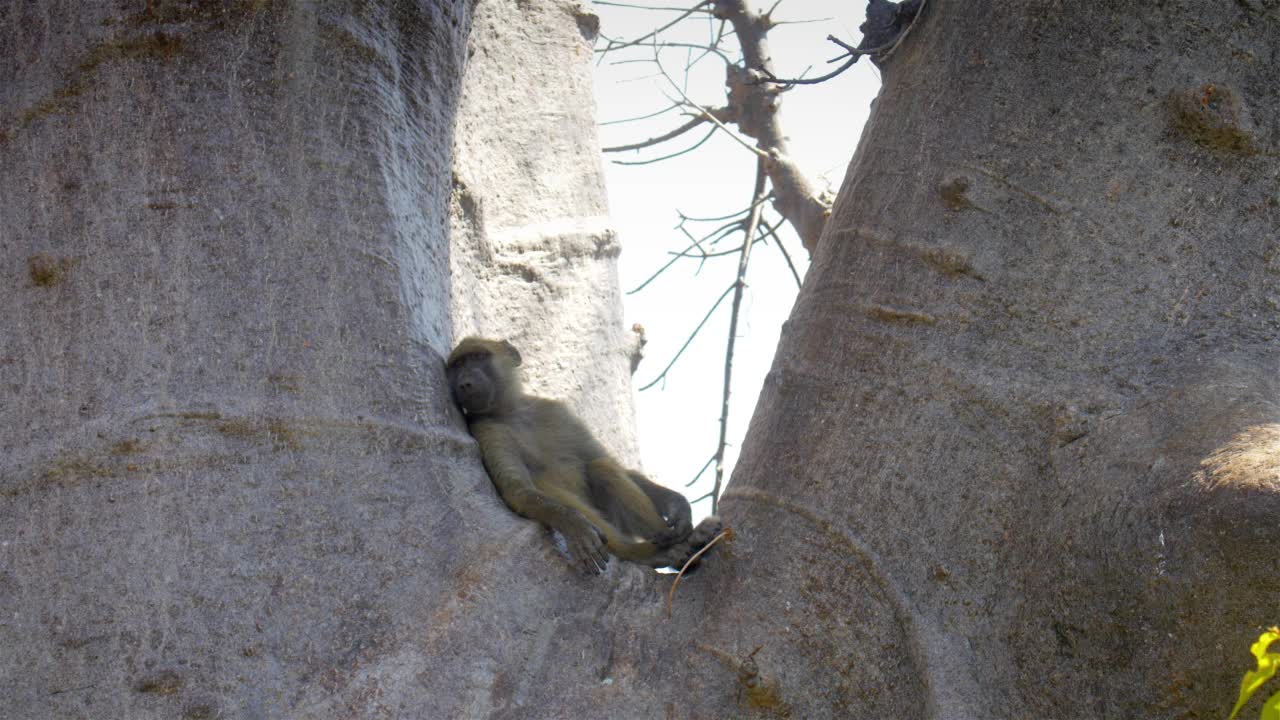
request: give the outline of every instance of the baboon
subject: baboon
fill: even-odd
[[[508,341],[469,337],[462,340],[448,357],[446,373],[454,399],[466,417],[469,429],[478,442],[485,467],[506,504],[519,515],[538,521],[562,534],[572,555],[589,573],[602,571],[609,555],[653,567],[680,566],[720,531],[719,521],[710,517],[693,529],[689,502],[680,494],[651,481],[642,474],[622,467],[562,402],[524,394],[519,377],[520,353]]]

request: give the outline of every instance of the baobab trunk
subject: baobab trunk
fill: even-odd
[[[583,365],[559,374],[555,391],[578,406],[622,454],[634,455],[612,234],[605,223],[588,74],[595,18],[574,3],[444,2],[138,4],[0,4],[0,245],[7,270],[0,340],[0,715],[27,718],[465,718],[531,710],[532,690],[609,650],[611,635],[587,631],[622,579],[648,580],[639,570],[603,581],[580,579],[539,527],[513,515],[497,497],[444,383],[443,360],[456,331],[519,332],[542,379],[571,358]],[[580,694],[561,692],[557,702],[586,708]],[[557,351],[553,336],[561,329],[575,336]],[[522,187],[536,188],[536,201],[521,201]],[[538,95],[522,105],[510,93]]]
[[[931,2],[906,41],[885,64],[883,87],[767,380],[724,510],[771,579],[738,568],[731,606],[711,617],[717,623],[761,593],[777,597],[774,616],[755,642],[779,673],[795,653],[825,658],[831,690],[861,717],[907,717],[905,707],[880,704],[895,694],[935,718],[1225,717],[1251,658],[1247,646],[1280,605],[1280,235],[1280,15],[1272,3],[1063,3]]]
[[[466,561],[472,541],[453,542],[468,523],[467,514],[440,510],[489,490],[466,435],[455,422],[438,366],[450,324],[448,231],[451,135],[470,19],[467,2],[359,3],[359,11],[313,3],[113,3],[6,3],[0,10],[0,211],[6,311],[0,314],[0,608],[0,713],[23,718],[254,718],[371,716],[398,703],[397,688],[361,695],[359,684],[390,642],[426,627],[438,593]]]

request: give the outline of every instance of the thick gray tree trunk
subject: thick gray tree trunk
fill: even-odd
[[[479,718],[529,709],[530,684],[565,667],[546,658],[609,647],[607,634],[581,632],[617,582],[580,579],[538,527],[511,514],[497,497],[443,383],[442,360],[457,332],[515,334],[530,356],[532,386],[573,401],[623,456],[634,457],[626,353],[614,269],[617,247],[605,220],[588,77],[595,19],[574,3],[393,3],[136,4],[129,12],[85,3],[0,4],[0,246],[7,269],[0,339],[0,718]],[[630,567],[632,583],[652,579]]]
[[[448,227],[451,135],[471,13],[466,2],[388,3],[153,3],[7,2],[0,6],[0,224],[4,271],[0,342],[0,713],[12,718],[276,718],[373,716],[408,693],[419,706],[429,694],[409,672],[373,692],[367,678],[414,666],[401,642],[430,634],[431,618],[476,550],[475,523],[503,517],[484,502],[491,491],[445,393],[438,362],[450,330]],[[451,696],[465,697],[467,676],[460,667]]]
[[[725,569],[733,600],[707,618],[715,626],[738,616],[762,650],[755,658],[811,703],[824,687],[830,704],[807,705],[802,717],[1069,718],[1225,717],[1259,628],[1276,622],[1280,598],[1280,18],[1275,2],[988,2],[930,2],[925,17],[886,67],[884,86],[779,349],[724,507],[751,562]]]

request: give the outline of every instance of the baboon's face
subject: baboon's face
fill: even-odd
[[[499,411],[504,398],[519,393],[519,384],[516,374],[516,368],[521,362],[520,354],[509,342],[470,337],[463,340],[449,357],[446,374],[454,400],[468,417],[488,415]]]

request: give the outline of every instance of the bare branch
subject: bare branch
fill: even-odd
[[[663,43],[657,37],[669,24],[631,42],[609,39],[607,50],[635,47],[646,41],[652,48],[652,61],[670,86],[672,103],[695,111],[756,156],[770,158],[766,167],[773,190],[773,204],[778,213],[795,228],[805,248],[813,252],[829,214],[829,203],[817,192],[791,157],[778,115],[780,94],[792,86],[779,81],[773,71],[766,35],[776,23],[770,18],[778,4],[762,15],[751,11],[744,0],[704,0],[679,17],[684,18],[694,12],[705,12],[712,31],[706,46],[683,43]],[[681,48],[701,50],[702,54],[685,58],[684,79],[688,80],[690,69],[709,52],[714,52],[726,63],[727,107],[708,110],[690,98],[685,89],[663,65],[662,49]],[[608,149],[612,152],[649,147],[678,136],[700,123],[691,121],[677,130],[641,143]],[[731,63],[728,55],[717,47],[730,31],[738,39],[742,60],[740,65]],[[650,164],[688,153],[690,149],[654,159],[622,162],[616,164],[637,165]],[[832,37],[831,41],[852,55],[846,62],[851,65],[859,55],[855,48]],[[824,78],[800,79],[794,82],[819,82]]]
[[[712,245],[718,243],[719,241],[733,232],[744,228],[745,224],[743,220],[731,220],[709,231],[702,236],[702,240],[711,240]],[[750,212],[750,208],[743,213]]]
[[[717,0],[715,7],[719,17],[724,17],[733,25],[742,50],[743,66],[729,66],[725,72],[729,100],[727,105],[735,111],[736,125],[743,134],[756,140],[758,147],[770,154],[766,169],[773,188],[773,206],[795,228],[805,247],[811,252],[815,249],[828,215],[829,208],[790,156],[786,136],[782,129],[779,112],[782,88],[761,81],[775,76],[767,39],[768,23],[748,9],[745,0]]]
[[[668,253],[678,257],[695,257],[705,262],[707,258],[715,256],[703,248],[701,242],[706,241],[713,247],[726,237],[742,230],[743,223],[737,222],[721,229],[715,230],[699,239],[693,241],[700,253],[696,254],[688,252],[692,247],[686,247],[684,251]],[[703,267],[700,262],[699,270]],[[738,250],[734,249],[730,254]]]
[[[652,61],[647,58],[631,58],[633,59],[619,60],[609,63],[609,66],[614,67],[626,65],[647,63]],[[656,75],[651,75],[647,76],[641,76],[641,80],[648,77],[656,77]],[[628,82],[633,81],[629,79]]]
[[[796,283],[798,288],[802,286],[802,279],[798,273],[790,255],[786,249],[777,233],[775,228],[766,223],[762,222],[761,226],[764,231],[773,238],[775,243],[782,255]]]
[[[708,260],[737,253],[739,261],[735,280],[713,303],[661,372],[639,390],[647,390],[663,382],[732,291],[733,295],[725,354],[721,412],[715,452],[686,485],[693,488],[714,467],[714,487],[691,503],[709,499],[714,514],[726,483],[727,428],[730,415],[733,366],[752,249],[756,243],[774,240],[798,287],[803,281],[778,232],[781,222],[790,222],[807,249],[813,251],[829,214],[830,202],[809,183],[789,154],[778,114],[782,93],[790,88],[773,74],[766,34],[779,23],[771,18],[782,0],[761,15],[748,9],[746,0],[704,0],[673,21],[644,36],[628,42],[609,38],[601,53],[648,44],[652,49],[652,61],[671,89],[665,92],[672,105],[649,118],[681,107],[696,115],[676,128],[641,142],[605,149],[612,153],[640,150],[671,141],[708,122],[715,126],[693,147],[661,158],[616,164],[646,164],[687,153],[707,141],[719,129],[757,157],[755,182],[749,208],[718,218],[696,218],[681,213],[676,230],[687,238],[688,246],[671,257],[629,294],[643,290],[682,258],[698,259],[697,273]],[[726,64],[727,106],[709,110],[690,98],[686,85],[696,64],[713,52]],[[698,11],[706,13],[709,33],[707,45],[660,41],[659,34]],[[863,55],[882,50],[860,51],[832,37],[831,41],[844,52],[832,62],[846,61],[845,69]],[[720,45],[729,34],[737,36],[742,58],[739,64],[730,61],[733,51]],[[783,218],[776,225],[765,218],[765,203],[770,201]],[[695,222],[717,223],[717,227],[706,233],[690,231]],[[680,82],[665,68],[678,61],[684,65]],[[688,49],[683,57],[662,53],[663,49]],[[722,241],[737,247],[721,251],[716,245]],[[740,243],[725,240],[732,236],[742,238]]]
[[[680,258],[678,256],[670,259],[656,271],[639,285],[624,294],[631,295],[636,294],[645,288],[649,284],[659,277],[666,270],[677,262]]]
[[[738,247],[730,250],[712,253],[703,252],[700,254],[692,254],[687,252],[679,252],[669,251],[669,254],[684,257],[696,257],[704,260],[709,258],[720,257],[736,254],[741,252],[742,248]],[[762,236],[755,239],[752,244],[764,241],[766,238]]]
[[[691,242],[681,253],[673,253],[673,257],[664,264],[640,285],[625,294],[629,295],[638,293],[669,268],[682,257],[701,257],[697,255],[689,255],[687,251],[695,247],[700,250],[705,261],[706,252],[702,247],[701,242],[719,234],[726,234],[726,229],[730,232],[742,226],[741,222],[727,224],[708,233],[701,238],[696,238],[682,226],[685,224],[681,222],[677,227]],[[699,272],[701,267],[700,263]]]
[[[599,123],[602,126],[627,123],[641,120],[650,119],[667,113],[673,110],[679,109],[684,106],[679,103],[674,103],[662,110],[652,113],[646,115],[603,122]]]
[[[665,70],[655,52],[655,61],[661,72],[687,105],[699,111],[718,127],[724,131],[732,138],[748,150],[759,157],[769,157],[766,152],[748,143],[723,123],[709,110],[691,100]]]
[[[702,495],[697,497],[690,500],[690,504],[692,505],[707,499],[713,499],[713,505],[715,505],[714,500],[715,498],[714,491],[709,491]]]
[[[705,51],[703,55],[689,63],[687,68],[690,68],[697,63],[700,59],[708,54],[715,54],[727,64],[732,64],[733,60],[729,58],[726,54],[719,50],[717,46],[688,43],[665,42],[661,43],[663,48],[684,48],[701,50]],[[651,62],[651,59],[645,57],[645,61]]]
[[[832,35],[828,35],[827,40],[835,44],[845,50],[846,52],[828,61],[830,63],[835,62],[849,55],[858,54],[862,52],[856,47],[850,45],[844,42]]]
[[[701,222],[715,222],[729,220],[740,216],[744,216],[752,210],[755,206],[749,206],[741,210],[737,211],[729,215],[718,217],[699,217],[687,215],[678,210],[676,212],[682,221]],[[761,202],[771,199],[772,193],[764,198]]]
[[[719,440],[715,457],[715,482],[711,492],[712,514],[717,514],[718,500],[723,484],[725,451],[727,446],[727,427],[729,414],[732,367],[742,297],[746,286],[745,279],[750,257],[762,210],[760,203],[765,195],[768,176],[765,159],[761,158],[757,162],[756,178],[752,199],[752,208],[742,245],[737,277],[732,287],[734,291],[726,353]]]
[[[603,55],[609,52],[642,44],[697,12],[710,12],[705,8],[712,4],[712,0],[702,0],[701,2],[684,11],[673,20],[643,36],[627,42],[622,42],[600,35],[606,40],[607,44],[605,48],[595,51]]]
[[[863,56],[878,56],[881,61],[893,54],[917,23],[927,4],[927,0],[921,0],[919,5],[906,28],[896,34],[892,41],[870,48],[855,47],[838,39],[832,35],[827,36],[827,40],[841,47],[845,52],[827,62],[835,62],[848,58],[841,66],[834,71],[823,76],[812,78],[778,79],[768,72],[761,82],[787,86],[817,84],[831,79],[841,74],[850,68]]]
[[[602,153],[621,152],[642,149],[673,139],[707,121],[707,116],[695,116],[688,122],[662,135],[637,143],[621,146],[602,148]]]
[[[714,454],[704,465],[694,477],[687,483],[685,487],[690,487],[696,483],[710,466],[711,467],[715,460]]]
[[[846,62],[835,70],[827,74],[812,78],[779,79],[770,72],[765,72],[763,77],[756,82],[760,83],[768,83],[783,86],[788,86],[819,84],[838,76],[846,71],[855,64],[865,55],[874,55],[892,49],[893,45],[888,45],[881,47],[862,50],[851,46],[832,35],[828,35],[827,40],[843,48],[846,52],[828,61],[830,63],[848,58]]]
[[[649,383],[639,388],[640,392],[648,389],[664,379],[667,374],[713,314],[723,300],[735,289],[736,285],[730,285],[716,301],[711,308],[690,335],[669,363],[655,379]]]
[[[687,7],[672,7],[650,6],[635,4],[605,1],[606,0],[594,0],[593,4],[598,5],[636,9],[658,11],[686,12],[690,9]]]
[[[688,230],[683,227],[683,222],[676,228],[682,233],[691,241],[692,246],[696,246],[701,253],[705,256],[706,252],[704,248],[702,247],[700,239],[694,237]],[[699,261],[699,263],[694,272],[695,276],[699,275],[705,264],[705,258]]]
[[[733,34],[732,27],[723,19],[718,19],[718,24],[714,34],[710,39],[709,45],[715,47],[719,47],[720,43],[726,36],[726,30],[731,31],[727,34]]]
[[[788,87],[792,86],[817,84],[825,82],[838,76],[846,71],[854,65],[861,58],[860,54],[851,57],[842,65],[834,71],[824,75],[811,78],[803,78],[781,79],[768,75],[759,82],[776,84],[782,86]]]
[[[656,78],[661,76],[661,73],[654,73],[631,78],[627,78],[617,81],[619,84],[627,84]],[[631,62],[638,62],[636,61],[628,61]]]
[[[698,258],[700,263],[694,273],[696,275],[700,273],[707,259],[716,255],[708,253],[701,243],[711,238],[710,243],[713,246],[726,236],[743,227],[742,222],[736,222],[712,231],[701,238],[696,238],[681,224],[676,228],[690,240],[690,245],[680,252],[669,252],[673,257],[645,282],[647,284],[668,268],[681,257]],[[695,247],[699,252],[695,254],[688,252]],[[634,293],[641,288],[637,288]]]
[[[712,127],[705,136],[692,146],[670,154],[656,158],[640,161],[622,161],[618,160],[610,161],[615,164],[622,165],[644,165],[658,162],[683,155],[697,149],[715,134],[716,128]]]
[[[835,18],[829,17],[825,17],[821,18],[815,18],[799,20],[781,20],[771,21],[772,28],[785,25],[791,25],[814,24],[819,23],[830,22]]]

